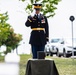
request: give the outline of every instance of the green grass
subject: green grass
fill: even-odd
[[[76,75],[76,59],[72,60],[74,59],[68,58],[54,58],[53,56],[52,60],[53,58],[55,62],[59,73],[61,75]]]
[[[58,69],[59,75],[76,75],[76,59],[72,60],[74,59],[68,58],[63,58],[53,57],[47,56],[49,57],[45,57],[48,58],[53,59],[55,61],[57,69]],[[32,57],[29,55],[21,55],[20,69],[20,75],[25,75],[25,71],[27,62],[28,59]]]
[[[4,56],[0,56],[0,62],[4,62]]]
[[[25,75],[26,65],[29,58],[31,58],[31,55],[21,55],[20,58],[21,59],[20,62],[20,75]]]
[[[45,58],[53,59],[55,61],[57,69],[58,69],[59,75],[76,75],[76,59],[72,60],[74,59],[68,58],[61,58],[63,57],[60,58],[56,57],[52,57],[49,56]],[[26,65],[29,58],[31,58],[31,55],[20,55],[20,60],[21,58],[20,63],[20,75],[25,75]],[[0,62],[3,62],[4,61],[4,57],[1,57],[0,55]]]

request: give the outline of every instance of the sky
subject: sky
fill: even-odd
[[[31,46],[29,45],[29,41],[31,30],[31,29],[25,26],[25,23],[27,19],[28,14],[25,12],[24,8],[25,8],[27,3],[29,2],[27,1],[28,2],[23,2],[16,0],[0,0],[0,13],[2,13],[8,11],[9,18],[8,23],[12,24],[11,25],[14,29],[16,33],[18,33],[22,34],[23,38],[23,41],[21,42],[19,48],[18,46],[18,51],[19,55],[21,53],[28,53],[28,55],[31,51]],[[53,17],[48,19],[49,27],[49,35],[50,39],[53,38],[71,38],[72,36],[72,29],[71,20],[70,22],[69,18],[72,14],[75,18],[76,16],[76,0],[62,0],[57,6],[58,9],[54,12],[56,12],[56,15]],[[73,30],[74,36],[76,39],[76,21],[74,21],[73,24]]]

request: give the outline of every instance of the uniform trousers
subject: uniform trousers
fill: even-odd
[[[33,59],[37,59],[37,52],[40,51],[44,51],[45,45],[40,46],[32,45],[31,45],[33,57]]]

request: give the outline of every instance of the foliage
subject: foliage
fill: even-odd
[[[11,26],[7,23],[5,22],[9,19],[8,18],[7,11],[6,13],[0,14],[0,46],[4,44],[1,42],[5,42],[3,41],[7,40],[8,36],[10,35],[9,30]]]
[[[55,15],[55,11],[57,8],[56,4],[57,6],[58,4],[61,0],[29,0],[29,2],[26,7],[25,9],[27,13],[28,11],[28,15],[29,14],[33,12],[33,5],[35,2],[40,3],[38,2],[42,3],[42,9],[41,10],[45,16],[46,15],[49,19],[49,17],[53,17]],[[25,2],[28,0],[18,0],[20,1],[24,1],[22,2],[26,1]]]
[[[7,46],[6,51],[4,51],[4,54],[10,53],[11,51],[11,47]]]
[[[19,43],[22,39],[22,35],[21,34],[17,34],[15,33],[13,28],[12,28],[10,24],[7,23],[8,18],[9,20],[8,16],[8,12],[1,14],[0,15],[0,46],[5,45],[7,47],[5,53],[6,55],[9,51],[10,53],[12,49],[14,50],[19,44]]]
[[[5,41],[5,45],[10,47],[14,50],[15,49],[18,44],[19,46],[19,43],[22,39],[22,35],[14,33],[14,31],[12,27],[10,30],[10,35],[9,35],[7,40]]]

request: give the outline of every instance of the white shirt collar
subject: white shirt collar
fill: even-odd
[[[38,14],[38,16],[40,16],[40,13]],[[37,15],[37,14],[36,14]]]

